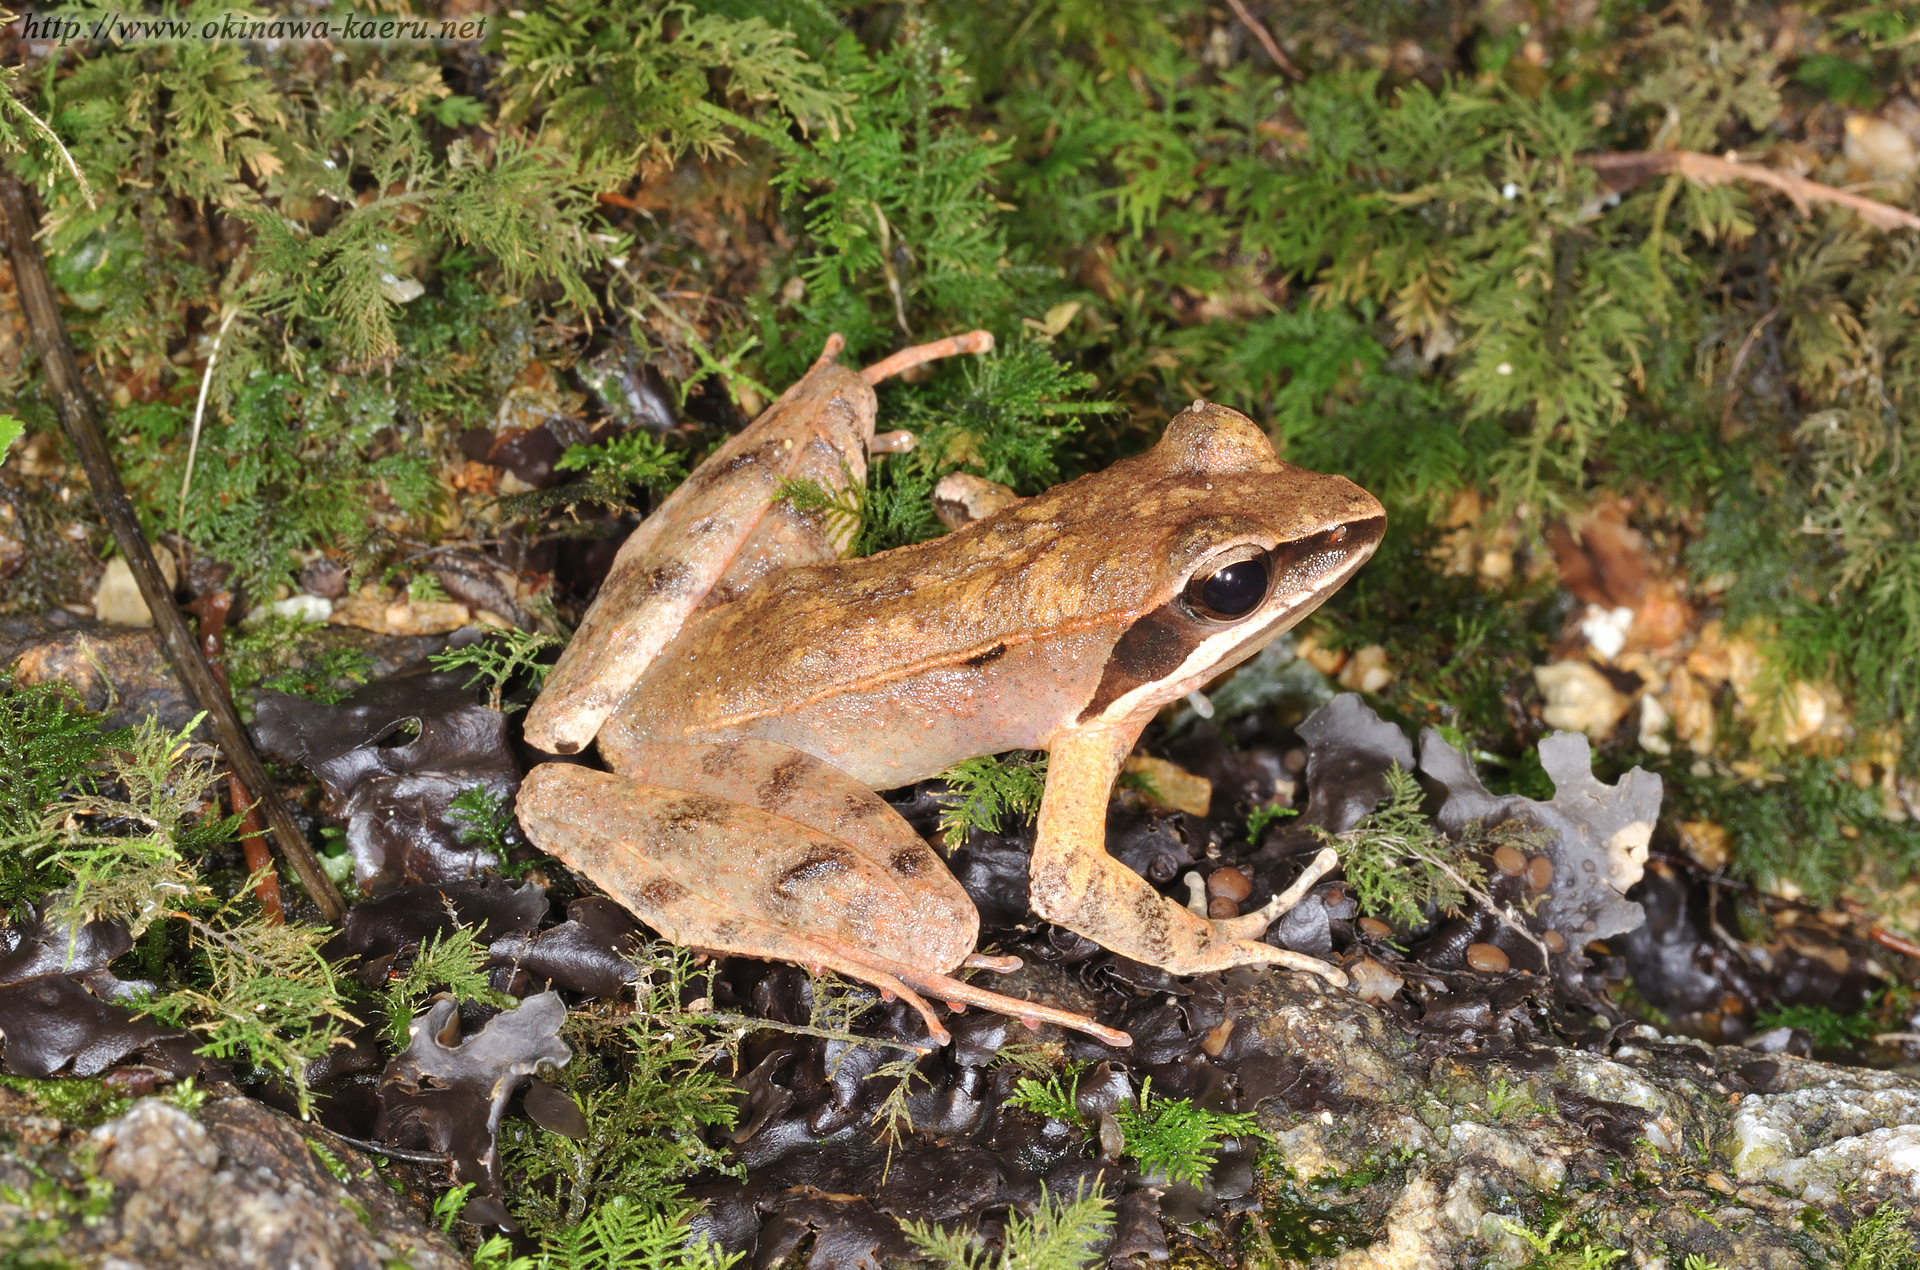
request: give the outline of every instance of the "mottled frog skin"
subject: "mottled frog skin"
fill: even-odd
[[[633,536],[527,719],[528,740],[554,753],[575,753],[596,737],[606,773],[563,761],[536,767],[519,794],[518,815],[534,843],[584,872],[671,940],[705,949],[827,967],[911,1000],[937,1042],[946,1035],[921,994],[1125,1039],[1087,1019],[988,992],[954,975],[965,964],[1005,970],[1017,962],[974,955],[979,918],[933,850],[873,792],[931,777],[967,758],[1023,748],[1051,754],[1029,879],[1034,912],[1119,953],[1178,974],[1275,963],[1343,980],[1336,968],[1260,941],[1278,908],[1212,921],[1167,900],[1103,849],[1106,805],[1121,764],[1154,714],[1245,659],[1310,613],[1372,554],[1385,528],[1380,503],[1348,480],[1286,465],[1245,415],[1201,401],[1175,417],[1153,450],[1012,505],[943,538],[861,559],[840,559],[848,537],[777,497],[781,482],[798,476],[833,486],[862,479],[876,412],[871,379],[834,363],[832,347],[798,385],[700,468]]]

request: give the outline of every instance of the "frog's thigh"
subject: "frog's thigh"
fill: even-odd
[[[824,967],[897,994],[921,1013],[932,1039],[943,1044],[947,1034],[921,994],[1087,1032],[1112,1045],[1130,1044],[1126,1036],[1073,1013],[992,993],[947,973],[969,958],[977,938],[978,915],[967,895],[928,847],[888,805],[838,769],[779,743],[749,740],[714,747],[634,743],[610,749],[609,759],[631,776],[559,764],[537,766],[522,786],[515,810],[534,843],[582,872],[671,941],[717,951]]]
[[[1243,937],[1230,924],[1199,917],[1154,890],[1147,882],[1104,849],[1106,809],[1114,781],[1135,738],[1134,732],[1088,727],[1062,732],[1051,741],[1047,784],[1041,810],[1029,878],[1031,903],[1040,916],[1090,939],[1111,950],[1175,974],[1197,974],[1242,965],[1275,964],[1318,973],[1337,984],[1346,982],[1340,970],[1316,959]]]
[[[781,798],[793,768],[775,768],[772,779],[718,796],[715,775],[698,771],[703,747],[664,746],[662,751],[684,751],[692,771],[662,763],[643,780],[568,765],[542,764],[527,778],[517,801],[518,816],[532,842],[588,876],[674,942],[746,954],[831,964],[786,946],[773,932],[827,941],[936,974],[956,968],[975,946],[979,918],[968,897],[912,829],[869,791],[857,789],[878,808],[848,809],[846,790],[836,810],[825,795]]]
[[[844,845],[870,866],[881,871],[898,887],[901,901],[896,918],[921,924],[921,956],[909,960],[929,970],[947,972],[975,949],[979,916],[969,897],[929,845],[884,800],[838,767],[784,743],[746,737],[713,744],[676,744],[636,738],[619,726],[601,736],[600,751],[612,769],[641,783],[745,805],[795,823]]]

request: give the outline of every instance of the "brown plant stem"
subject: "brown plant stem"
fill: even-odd
[[[20,298],[64,427],[84,467],[93,496],[152,615],[169,661],[207,718],[220,749],[246,789],[258,792],[258,805],[282,853],[326,921],[338,921],[345,913],[345,904],[271,782],[227,694],[204,659],[159,570],[103,436],[62,321],[35,233],[38,225],[25,188],[11,173],[0,172],[0,212]]]
[[[1609,189],[1617,191],[1629,189],[1653,175],[1678,173],[1700,185],[1708,186],[1737,181],[1766,185],[1787,195],[1803,213],[1815,202],[1825,202],[1850,209],[1879,230],[1920,229],[1920,215],[1847,191],[1757,163],[1748,163],[1693,151],[1601,152],[1582,156],[1582,160],[1597,171]]]
[[[1252,15],[1242,0],[1228,0],[1229,5],[1243,25],[1251,32],[1276,66],[1286,77],[1297,82],[1305,80],[1305,74],[1286,56],[1265,26]]]
[[[230,770],[227,777],[229,797],[233,811],[241,817],[240,840],[250,876],[257,878],[255,893],[269,924],[282,925],[285,921],[284,903],[258,806],[250,797],[240,778]],[[232,604],[232,593],[224,590],[203,595],[185,607],[199,619],[200,649],[222,690],[229,689],[222,642],[225,621]]]

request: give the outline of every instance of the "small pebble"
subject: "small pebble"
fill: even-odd
[[[1103,1112],[1098,1119],[1098,1137],[1102,1158],[1115,1161],[1126,1147],[1125,1136],[1115,1117],[1110,1113]]]
[[[1527,857],[1513,846],[1504,844],[1496,849],[1493,854],[1493,862],[1501,874],[1511,877],[1519,876],[1527,866]]]
[[[1554,876],[1554,866],[1548,857],[1541,855],[1532,857],[1527,864],[1525,872],[1526,881],[1530,890],[1537,893],[1545,891],[1551,884]]]
[[[1233,918],[1240,915],[1239,904],[1234,900],[1225,896],[1214,896],[1210,901],[1208,913],[1210,918],[1219,919]]]
[[[1389,937],[1392,933],[1392,928],[1386,923],[1372,917],[1362,917],[1359,923],[1362,933],[1372,938],[1381,939]]]
[[[1548,929],[1541,933],[1541,941],[1551,953],[1557,955],[1564,952],[1567,946],[1565,938],[1556,929]]]
[[[1485,943],[1476,943],[1468,946],[1465,952],[1466,961],[1474,970],[1491,973],[1495,973],[1507,970],[1511,964],[1507,954],[1494,945]]]
[[[1238,868],[1227,866],[1213,871],[1207,878],[1207,893],[1216,898],[1226,898],[1237,903],[1246,899],[1251,894],[1251,880]]]
[[[1346,967],[1353,990],[1362,1000],[1378,1002],[1388,1000],[1395,996],[1404,985],[1404,980],[1393,974],[1381,963],[1369,957],[1362,956]]]

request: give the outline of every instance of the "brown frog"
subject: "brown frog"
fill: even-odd
[[[576,753],[596,738],[609,772],[557,761],[536,767],[521,789],[516,810],[532,841],[586,874],[668,939],[699,948],[828,968],[911,1001],[937,1043],[947,1036],[923,996],[1062,1023],[1122,1044],[1126,1037],[1080,1016],[992,993],[955,975],[961,966],[1010,970],[1018,960],[975,955],[978,915],[932,849],[874,792],[931,777],[967,758],[1026,748],[1051,755],[1028,882],[1033,911],[1118,953],[1180,975],[1271,963],[1345,980],[1332,965],[1260,942],[1267,925],[1304,887],[1238,919],[1209,920],[1163,897],[1103,848],[1107,802],[1121,765],[1152,716],[1254,653],[1316,608],[1372,554],[1385,528],[1381,504],[1349,481],[1283,464],[1258,426],[1232,409],[1196,401],[1149,452],[1014,504],[943,538],[863,558],[841,559],[852,531],[781,499],[782,482],[801,477],[835,487],[862,480],[877,409],[872,384],[911,361],[991,345],[983,333],[908,351],[861,374],[835,364],[836,340],[797,385],[711,458],[635,532],[526,720],[528,740],[552,753]]]

